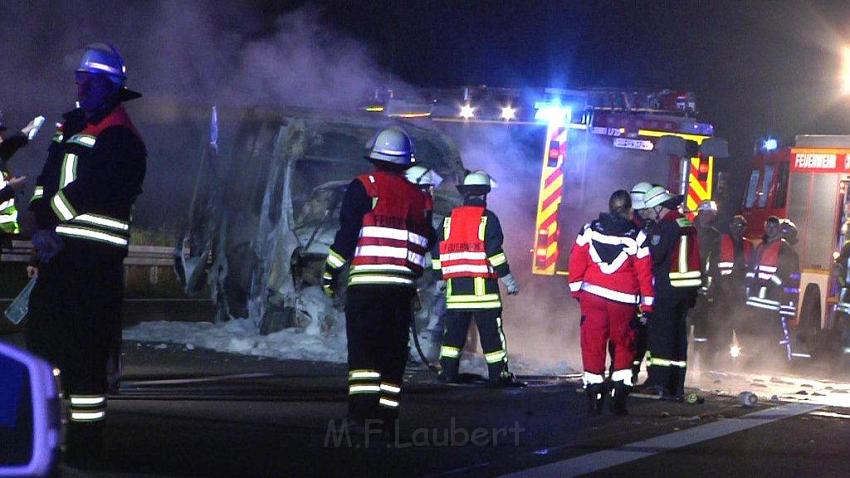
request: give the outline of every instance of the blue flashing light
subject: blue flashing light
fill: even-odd
[[[766,151],[771,151],[777,149],[778,145],[777,139],[769,138],[763,142],[763,149]]]
[[[558,102],[551,103],[549,102],[536,102],[534,106],[536,110],[535,115],[535,120],[542,121],[549,123],[557,123],[568,124],[571,120],[571,108],[562,105]]]

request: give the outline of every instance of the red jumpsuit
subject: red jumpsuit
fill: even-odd
[[[569,285],[572,296],[581,302],[581,344],[585,386],[603,383],[606,355],[606,345],[610,339],[614,346],[613,382],[623,381],[631,387],[632,375],[631,369],[635,351],[635,331],[632,325],[639,304],[645,313],[651,311],[654,299],[651,257],[646,243],[646,235],[630,222],[617,216],[609,214],[600,214],[600,218],[584,226],[571,250],[569,265]]]

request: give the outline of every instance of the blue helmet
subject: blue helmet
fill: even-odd
[[[86,46],[85,50],[76,71],[107,76],[111,81],[119,86],[123,86],[127,78],[126,73],[126,67],[123,59],[118,51],[114,46],[104,43],[94,43]]]

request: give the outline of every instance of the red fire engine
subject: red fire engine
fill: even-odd
[[[832,313],[837,300],[837,286],[832,274],[834,260],[846,239],[843,227],[845,206],[850,200],[850,136],[797,135],[793,147],[776,149],[772,140],[763,144],[774,147],[763,148],[754,156],[746,194],[743,199],[743,214],[748,220],[750,237],[760,237],[763,233],[764,221],[770,216],[789,219],[797,225],[799,242],[795,247],[800,259],[801,277],[798,317],[791,325],[796,329],[798,341],[811,343],[808,349],[816,353],[825,346],[837,343],[837,330]]]

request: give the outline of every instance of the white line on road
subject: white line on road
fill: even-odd
[[[616,448],[588,454],[524,470],[503,476],[511,478],[530,477],[573,477],[594,472],[652,456],[663,452],[718,438],[776,421],[808,413],[824,407],[824,405],[793,403],[752,413],[736,418],[726,419],[633,443]]]

